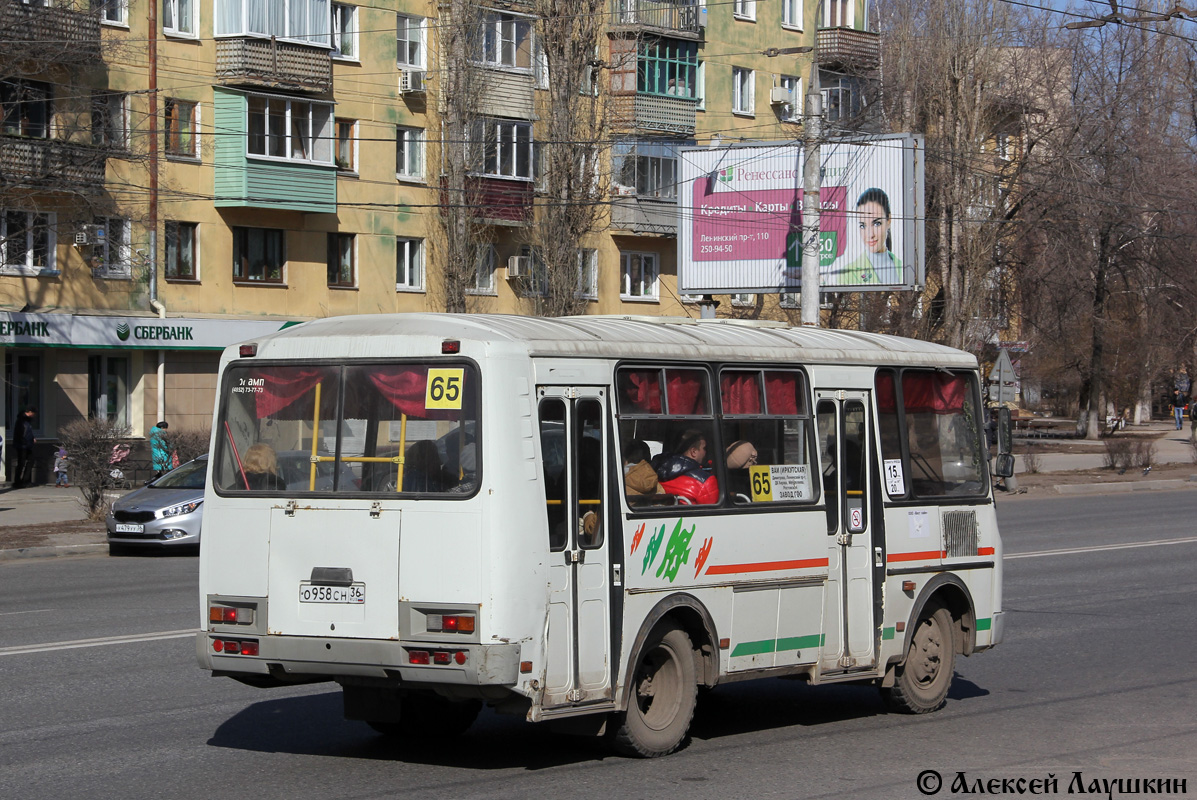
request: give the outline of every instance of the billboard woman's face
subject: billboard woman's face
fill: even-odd
[[[867,251],[877,253],[886,252],[886,241],[890,225],[890,221],[884,210],[879,203],[871,201],[858,206],[857,211],[861,237]]]

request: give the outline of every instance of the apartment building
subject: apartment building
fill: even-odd
[[[4,419],[8,428],[22,407],[35,406],[44,438],[73,418],[98,415],[122,420],[140,437],[161,417],[180,427],[203,427],[211,417],[220,348],[282,327],[329,315],[443,310],[452,307],[515,314],[537,313],[546,267],[538,255],[545,216],[544,176],[547,147],[590,148],[601,155],[589,179],[602,189],[601,212],[576,241],[576,295],[582,314],[698,314],[694,300],[676,293],[676,184],[680,147],[742,141],[793,141],[801,135],[801,99],[813,57],[820,65],[830,120],[861,111],[861,75],[877,65],[878,37],[867,29],[868,0],[605,0],[586,13],[601,17],[584,91],[602,111],[587,143],[546,140],[554,57],[538,41],[551,21],[537,18],[537,0],[495,3],[382,0],[369,4],[324,0],[96,0],[82,8],[54,0],[0,0],[0,107],[0,347],[5,351]],[[469,209],[472,260],[466,272],[446,268],[458,242],[443,213],[450,207]],[[460,124],[462,83],[451,74],[464,63],[470,68],[468,125]],[[724,314],[753,301],[741,296],[721,305]],[[467,182],[452,183],[463,158]],[[460,149],[448,131],[469,140]]]

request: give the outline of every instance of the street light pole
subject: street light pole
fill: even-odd
[[[820,285],[819,281],[820,237],[820,207],[821,163],[820,142],[822,135],[822,98],[820,90],[818,72],[818,57],[812,59],[808,89],[805,99],[805,113],[803,122],[804,144],[804,162],[802,224],[801,302],[801,325],[818,327],[819,320]]]

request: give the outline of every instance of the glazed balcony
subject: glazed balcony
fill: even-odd
[[[278,40],[274,38],[239,37],[217,39],[216,44],[217,76],[222,84],[319,94],[330,93],[333,84],[331,52],[328,48]]]
[[[97,192],[103,190],[108,149],[65,141],[0,134],[0,185],[23,185],[43,187],[54,191]]]
[[[837,69],[853,68],[870,70],[878,67],[880,55],[880,33],[843,27],[821,28],[817,31],[817,52],[819,67]]]

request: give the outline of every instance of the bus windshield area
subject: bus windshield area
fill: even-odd
[[[219,493],[351,494],[466,497],[475,493],[478,481],[478,377],[473,365],[457,362],[416,363],[411,362],[343,365],[315,364],[277,365],[235,364],[224,373],[214,451],[214,486]]]

